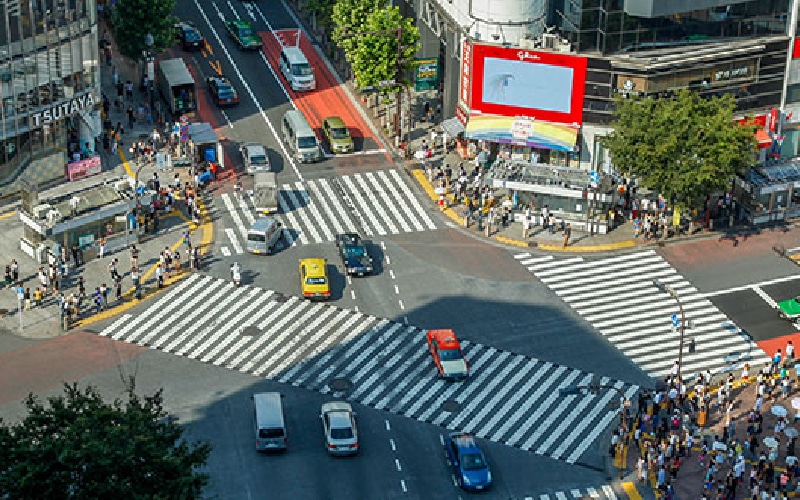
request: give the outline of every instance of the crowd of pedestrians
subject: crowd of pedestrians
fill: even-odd
[[[618,468],[633,464],[637,480],[642,483],[649,482],[661,498],[696,498],[704,500],[733,500],[739,498],[751,498],[755,500],[780,500],[800,488],[800,465],[795,453],[798,430],[792,426],[800,420],[800,364],[796,364],[794,345],[789,340],[783,350],[778,350],[771,362],[753,374],[750,365],[744,364],[740,374],[713,375],[709,372],[698,374],[691,384],[683,383],[677,375],[678,365],[660,390],[640,392],[634,412],[625,411],[617,430],[612,437],[609,454],[616,459]],[[630,457],[623,456],[629,448],[632,453]]]

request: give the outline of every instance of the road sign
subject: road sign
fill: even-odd
[[[589,176],[590,182],[595,183],[599,183],[600,181],[600,177],[599,172],[595,171],[590,171],[590,175]]]
[[[188,124],[189,120],[189,119],[188,115],[184,114],[182,115],[181,115],[179,119],[181,124]]]
[[[672,314],[671,317],[672,326],[676,328],[680,325],[680,321],[677,314]]]

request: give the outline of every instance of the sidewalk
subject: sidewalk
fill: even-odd
[[[134,165],[128,161],[129,149],[134,142],[147,139],[155,126],[146,119],[137,117],[133,127],[129,127],[125,109],[130,104],[135,108],[148,97],[138,89],[137,63],[122,59],[112,37],[113,66],[103,59],[101,67],[101,91],[110,101],[109,118],[114,126],[120,121],[124,126],[123,143],[115,154],[100,147],[99,151],[103,160],[103,173],[98,176],[56,186],[56,190],[73,190],[81,183],[96,182],[105,178],[128,176],[133,178],[139,169],[139,181],[146,184],[157,172],[162,185],[171,184],[176,172],[184,183],[191,180],[186,169],[159,170],[155,162]],[[124,248],[114,252],[107,252],[105,257],[92,259],[78,266],[71,262],[62,280],[61,292],[66,296],[77,291],[78,278],[83,277],[87,294],[82,303],[81,312],[70,328],[82,328],[135,306],[139,301],[134,298],[129,269],[129,252]],[[182,210],[179,201],[171,212],[159,216],[159,231],[140,236],[137,246],[140,252],[139,265],[144,298],[157,291],[155,273],[160,253],[167,247],[173,252],[182,248],[184,232],[189,232],[194,245],[198,247],[205,260],[213,238],[213,226],[203,196],[201,192],[197,202],[201,213],[199,224],[193,223]],[[12,289],[6,288],[0,296],[0,328],[28,338],[47,338],[65,334],[61,327],[59,310],[52,296],[44,298],[43,305],[22,312],[22,327],[21,331],[17,299]],[[22,235],[22,225],[16,216],[16,205],[0,213],[0,226],[5,237],[0,242],[0,249],[8,262],[15,258],[20,267],[20,278],[24,287],[32,290],[39,285],[37,275],[39,265],[19,250],[19,239]],[[115,68],[120,82],[134,81],[133,99],[117,110],[113,103],[117,96],[113,75]],[[90,294],[104,282],[111,288],[108,307],[99,313],[95,313]],[[123,294],[121,301],[114,301],[113,281],[106,266],[113,257],[119,260],[118,269],[122,276]],[[185,276],[187,271],[171,274],[165,280],[166,287]],[[99,29],[100,36],[107,31],[106,19],[101,19]],[[189,264],[184,257],[182,264],[184,271]]]

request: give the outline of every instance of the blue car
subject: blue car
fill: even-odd
[[[455,432],[448,435],[445,443],[445,447],[448,460],[456,475],[461,488],[470,491],[480,491],[490,488],[492,481],[492,475],[484,454],[478,446],[473,436],[467,433]]]

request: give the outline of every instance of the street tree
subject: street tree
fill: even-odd
[[[107,404],[94,387],[79,388],[77,384],[65,384],[63,395],[48,397],[46,405],[31,393],[23,402],[28,413],[21,422],[10,425],[0,421],[0,488],[5,498],[63,498],[86,499],[109,498],[200,498],[209,476],[196,471],[206,463],[210,451],[210,444],[197,442],[190,444],[182,437],[183,428],[168,417],[164,409],[161,390],[151,396],[141,397],[129,390],[124,401],[119,399]]]
[[[357,84],[362,89],[366,87],[377,87],[383,82],[395,80],[398,89],[405,85],[404,76],[409,74],[415,63],[414,57],[419,48],[420,32],[411,19],[403,16],[397,6],[391,6],[369,13],[363,26],[364,31],[356,38],[357,42],[349,58]]]
[[[302,9],[311,14],[316,24],[323,27],[329,27],[332,23],[332,12],[335,4],[335,0],[306,0],[302,5]]]
[[[175,8],[176,0],[126,0],[117,2],[113,17],[115,37],[120,50],[123,55],[135,60],[141,60],[144,52],[148,49],[145,41],[147,34],[152,34],[154,43],[150,50],[157,53],[172,45],[174,41],[174,24],[179,20],[171,14]]]
[[[372,12],[383,9],[387,4],[387,0],[336,0],[331,13],[331,18],[335,26],[331,37],[335,44],[344,50],[349,62],[350,54],[354,53],[359,42],[360,33],[364,31],[367,17]]]
[[[664,196],[667,200],[683,209],[696,207],[694,201],[727,187],[735,174],[752,163],[755,149],[754,127],[741,125],[734,121],[735,101],[732,95],[706,98],[684,89],[671,98],[618,97],[615,102],[615,114],[611,125],[614,131],[602,141],[608,149],[613,162],[619,171],[635,174],[642,185]]]

